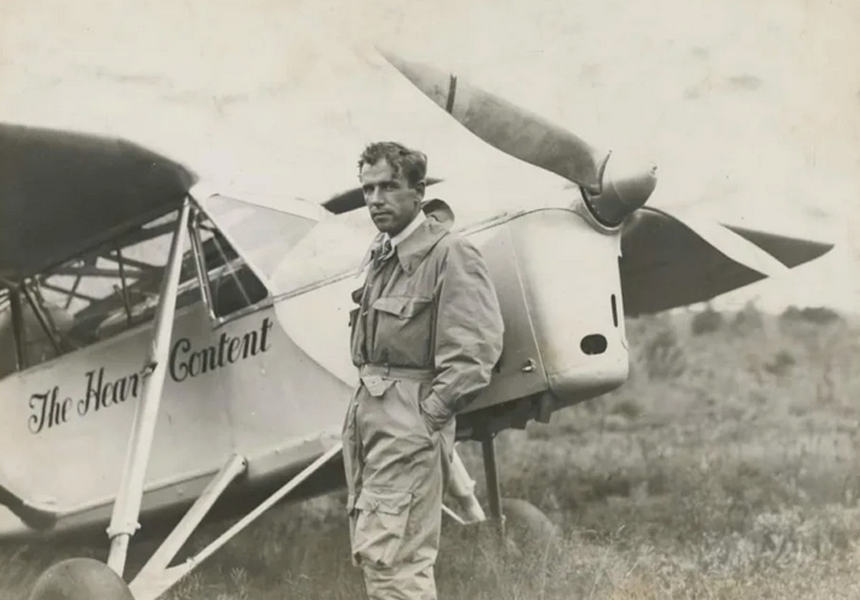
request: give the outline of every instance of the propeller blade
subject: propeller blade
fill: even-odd
[[[421,91],[449,113],[474,134],[497,149],[531,164],[557,174],[583,188],[590,194],[597,195],[602,191],[602,175],[610,153],[602,153],[575,135],[539,116],[457,78],[427,65],[407,61],[381,48],[380,53]]]
[[[723,225],[775,257],[782,263],[791,268],[795,267],[820,257],[827,253],[835,247],[833,243],[794,238],[766,232],[758,231],[732,225]]]
[[[342,214],[365,206],[365,201],[361,188],[353,188],[332,197],[322,204],[325,208],[334,214]],[[425,180],[428,187],[441,182],[443,179],[433,178],[428,178]]]
[[[689,229],[728,258],[737,263],[768,277],[776,277],[787,273],[790,269],[770,254],[730,229],[719,223],[671,212],[665,209],[658,209]]]
[[[834,246],[829,243],[781,236],[766,232],[743,229],[674,214],[644,206],[626,222],[622,232],[620,270],[625,314],[629,316],[654,313],[709,300],[728,292],[762,280],[766,275],[777,276],[794,267],[822,256]]]

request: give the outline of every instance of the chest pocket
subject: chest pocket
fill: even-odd
[[[432,354],[435,313],[433,309],[434,301],[433,297],[417,296],[387,296],[377,299],[372,305],[377,314],[374,354],[377,360],[395,366],[422,368],[433,367]]]

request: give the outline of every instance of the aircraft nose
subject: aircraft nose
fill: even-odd
[[[619,226],[624,219],[645,204],[655,189],[657,182],[657,166],[653,163],[644,164],[631,161],[618,161],[615,155],[611,155],[607,162],[603,177],[603,184],[600,194],[593,195],[583,188],[583,198],[590,211],[601,224],[611,227]]]

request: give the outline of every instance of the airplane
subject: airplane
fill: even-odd
[[[361,285],[361,264],[373,234],[360,189],[319,178],[313,151],[296,151],[307,167],[293,170],[329,195],[312,199],[235,193],[209,185],[187,164],[128,139],[7,123],[0,130],[0,539],[25,540],[107,528],[110,547],[107,563],[74,558],[49,568],[37,582],[31,598],[46,598],[59,586],[78,586],[79,597],[156,599],[277,502],[329,492],[345,485],[339,458],[341,421],[358,376],[347,351],[351,292]],[[457,439],[479,441],[483,450],[489,518],[475,496],[473,481],[455,452],[448,485],[465,517],[446,507],[446,511],[463,522],[504,520],[494,441],[498,432],[549,420],[553,413],[621,387],[629,374],[625,318],[687,306],[789,271],[830,251],[832,244],[700,220],[646,204],[656,187],[655,166],[630,166],[547,120],[442,70],[382,50],[359,58],[352,80],[376,96],[348,117],[375,131],[430,143],[431,172],[425,209],[454,216],[457,229],[480,248],[496,287],[505,324],[504,351],[486,391],[458,417]],[[131,538],[163,521],[176,525],[131,582],[123,579]],[[216,514],[239,518],[218,538],[184,563],[170,564],[200,523]],[[356,154],[359,147],[339,139],[316,142]],[[472,197],[481,192],[490,198],[479,207]],[[487,169],[468,158],[485,155]]]

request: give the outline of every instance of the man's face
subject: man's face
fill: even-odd
[[[424,182],[420,182],[414,187],[410,187],[402,174],[395,176],[394,170],[384,158],[372,165],[363,164],[359,176],[365,201],[369,209],[371,218],[379,231],[387,233],[391,236],[396,235],[404,229],[419,212],[424,190]]]

